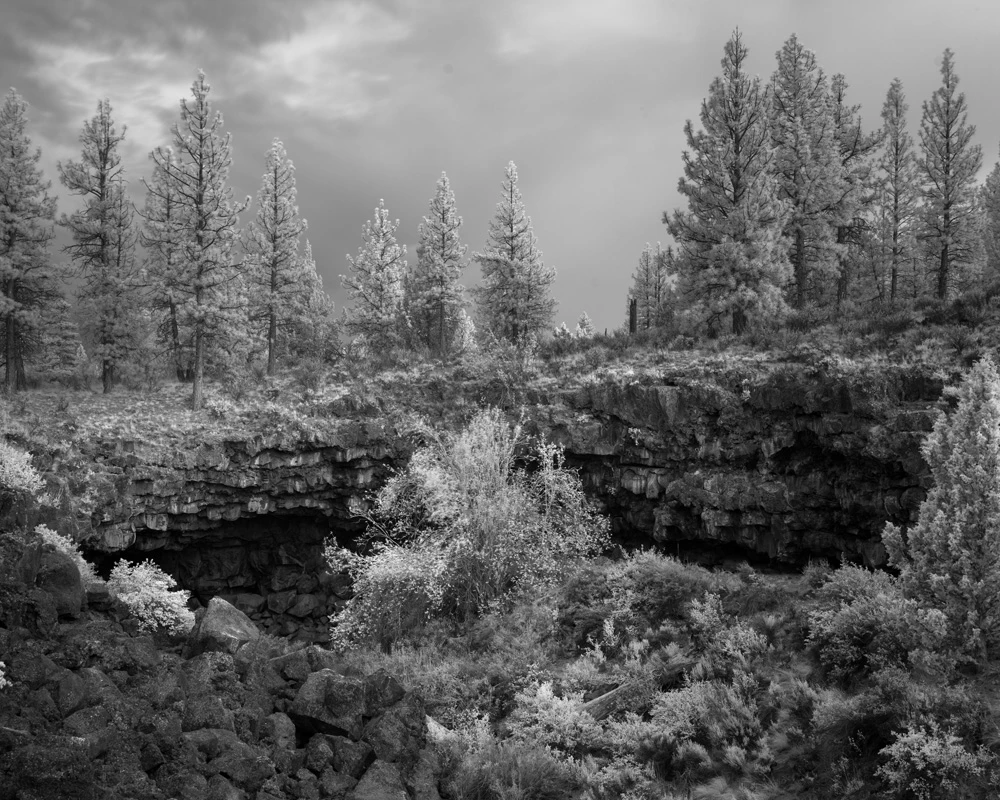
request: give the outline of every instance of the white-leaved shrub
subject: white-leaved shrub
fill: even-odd
[[[170,633],[185,633],[194,626],[194,613],[187,608],[188,592],[183,590],[174,590],[175,581],[154,563],[148,560],[135,565],[121,559],[113,568],[108,583],[109,591],[124,604],[138,621],[141,629],[150,632],[161,630]]]
[[[102,580],[96,573],[92,564],[84,558],[77,544],[67,536],[49,528],[44,523],[35,527],[35,532],[43,542],[52,546],[58,551],[68,555],[75,563],[80,573],[83,586],[87,587],[100,584]]]
[[[519,425],[510,426],[497,409],[478,412],[462,432],[442,434],[428,429],[423,432],[428,442],[414,454],[405,472],[393,477],[377,495],[370,521],[381,538],[370,556],[352,561],[356,596],[335,622],[334,639],[345,645],[348,639],[369,638],[385,645],[430,616],[447,615],[461,619],[501,605],[518,593],[540,589],[562,576],[576,560],[599,551],[607,541],[608,521],[595,512],[583,494],[578,475],[565,468],[561,448],[540,442],[530,449]],[[343,569],[341,551],[331,546],[326,555],[334,569]],[[522,469],[515,458],[520,452],[534,457],[533,470]]]
[[[3,441],[0,441],[0,495],[14,496],[19,495],[35,495],[42,491],[43,485],[42,478],[31,462],[31,455]]]

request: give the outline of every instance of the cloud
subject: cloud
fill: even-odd
[[[655,40],[683,38],[691,23],[688,12],[678,3],[667,4],[656,0],[618,0],[614,3],[603,0],[550,0],[544,3],[533,0],[520,0],[511,6],[504,6],[494,17],[497,28],[497,53],[504,58],[515,59],[533,55],[543,55],[554,58],[584,54],[592,49],[618,45],[622,40]]]

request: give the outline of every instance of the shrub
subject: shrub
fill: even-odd
[[[412,603],[427,616],[442,614],[462,619],[505,605],[519,593],[537,591],[561,578],[571,564],[603,547],[609,524],[592,509],[582,492],[578,476],[565,468],[560,448],[536,442],[532,472],[515,466],[516,452],[526,443],[519,426],[510,427],[497,409],[477,413],[464,431],[453,435],[424,431],[429,442],[414,454],[405,472],[390,480],[376,498],[370,529],[385,535],[371,556],[353,561],[356,596],[335,624],[349,631],[352,638],[385,638],[381,621],[412,620]],[[338,549],[327,548],[328,559],[338,560]]]
[[[0,495],[5,495],[9,497],[25,495],[35,495],[42,491],[43,485],[42,478],[31,462],[31,455],[3,441],[0,441]]]
[[[448,796],[457,800],[506,800],[516,798],[531,798],[535,800],[567,800],[578,797],[583,783],[579,768],[559,760],[543,748],[513,743],[493,743],[480,750],[470,752],[453,767],[443,781]]]
[[[87,587],[103,583],[101,579],[96,573],[92,564],[83,557],[78,545],[68,537],[52,530],[43,524],[35,527],[35,532],[44,542],[72,558],[80,573],[83,586]]]
[[[959,737],[950,732],[941,730],[935,722],[925,726],[910,725],[905,732],[897,732],[895,741],[880,752],[885,761],[876,772],[889,786],[889,797],[909,800],[932,800],[959,796],[983,776],[986,767],[992,759],[986,752],[971,753],[964,745]]]
[[[7,679],[6,674],[6,666],[4,662],[0,661],[0,691],[12,685],[11,681]]]
[[[846,565],[835,572],[818,593],[821,607],[809,614],[809,643],[832,678],[846,684],[888,667],[907,665],[910,652],[922,644],[918,633],[917,605],[904,598],[895,580],[887,574],[870,572],[856,566]]]
[[[134,565],[121,559],[113,568],[108,583],[109,591],[126,606],[139,623],[140,629],[151,632],[162,630],[169,633],[185,633],[194,626],[194,614],[187,608],[188,592],[171,589],[176,585],[174,580],[150,560]]]

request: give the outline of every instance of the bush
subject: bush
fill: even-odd
[[[37,525],[34,532],[41,538],[44,543],[49,545],[73,559],[80,573],[83,586],[87,587],[103,583],[102,579],[97,575],[92,564],[84,559],[78,545],[67,536],[52,530],[44,525]]]
[[[43,482],[41,476],[31,463],[31,455],[3,441],[0,441],[0,495],[11,497],[26,495],[37,495],[43,489]]]
[[[897,732],[895,741],[880,752],[885,761],[876,772],[888,784],[890,797],[902,800],[930,800],[959,797],[981,779],[992,758],[983,751],[971,753],[957,735],[940,729],[935,722],[925,726],[910,725],[905,732]]]
[[[356,580],[355,597],[334,625],[348,633],[348,639],[383,639],[401,632],[396,622],[415,623],[414,607],[424,616],[447,615],[462,619],[508,604],[518,593],[536,592],[563,576],[570,565],[604,546],[609,524],[593,510],[584,496],[577,475],[565,469],[561,449],[538,442],[534,447],[534,469],[530,471],[515,466],[516,453],[526,444],[519,426],[510,427],[497,409],[478,413],[464,431],[453,435],[424,430],[428,443],[414,454],[405,472],[391,479],[377,496],[370,529],[385,535],[371,557],[349,560]],[[342,551],[333,546],[327,549],[328,560],[337,562]]]
[[[821,608],[810,613],[808,642],[831,677],[845,685],[868,676],[881,669],[907,665],[910,652],[921,644],[916,630],[917,610],[914,603],[905,599],[895,580],[884,573],[873,573],[858,567],[847,565],[836,571],[819,592]]]
[[[516,798],[530,798],[534,800],[568,800],[579,797],[583,782],[578,767],[559,761],[543,748],[528,745],[505,743],[492,743],[481,749],[469,753],[453,767],[443,781],[448,796],[457,800],[506,800]]]
[[[113,568],[108,583],[109,591],[126,606],[139,623],[141,629],[150,632],[162,631],[181,634],[190,630],[194,624],[194,614],[187,608],[188,592],[181,590],[174,591],[175,581],[150,560],[134,565],[121,559]]]

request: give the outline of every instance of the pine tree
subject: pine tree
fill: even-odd
[[[312,287],[307,283],[306,264],[299,251],[299,239],[308,226],[306,220],[300,217],[297,206],[294,167],[281,142],[276,138],[267,154],[266,168],[257,197],[257,215],[248,225],[246,248],[249,256],[248,281],[252,290],[252,321],[255,326],[261,326],[267,343],[267,375],[275,375],[279,334],[290,325],[298,312],[308,301]]]
[[[322,280],[318,273],[310,242],[306,240],[301,260],[302,279],[304,302],[295,306],[295,312],[287,333],[289,350],[294,356],[326,362],[333,360],[338,352],[338,326],[334,311],[334,303],[323,287]]]
[[[134,351],[134,322],[140,303],[135,251],[137,241],[132,204],[128,197],[118,145],[125,139],[125,127],[118,133],[112,119],[110,102],[105,99],[98,103],[96,116],[85,123],[79,139],[83,147],[81,160],[57,164],[60,180],[69,191],[83,198],[83,208],[68,216],[64,214],[59,223],[67,228],[74,241],[63,249],[69,255],[82,282],[80,297],[85,323],[84,334],[91,343],[91,352],[101,365],[102,385],[105,393],[112,391],[118,368]]]
[[[574,335],[577,338],[592,338],[595,334],[595,330],[591,319],[585,310],[578,319]]]
[[[981,202],[983,213],[983,247],[985,252],[987,276],[991,284],[1000,281],[1000,162],[997,162],[987,177],[982,189]]]
[[[981,146],[972,144],[976,128],[967,123],[967,107],[964,93],[957,92],[958,77],[954,70],[952,50],[945,49],[941,68],[942,84],[924,105],[919,135],[921,150],[919,168],[924,182],[923,195],[925,203],[924,236],[932,249],[937,263],[937,298],[946,299],[952,283],[956,266],[969,263],[974,258],[975,236],[975,178],[982,164]]]
[[[463,219],[457,214],[454,195],[446,176],[443,172],[437,183],[435,195],[430,201],[429,214],[425,216],[418,230],[417,263],[408,275],[406,281],[406,306],[408,316],[418,342],[443,357],[449,351],[464,298],[464,288],[459,281],[467,263],[464,259],[467,248],[458,238]]]
[[[179,326],[190,326],[193,344],[193,375],[192,408],[200,410],[203,400],[205,367],[210,347],[225,336],[227,326],[235,320],[236,306],[244,299],[235,288],[243,275],[232,259],[232,248],[237,235],[238,215],[246,206],[233,204],[231,188],[226,185],[231,159],[230,135],[222,132],[222,113],[214,112],[208,97],[211,88],[200,70],[191,88],[193,101],[182,100],[180,121],[173,126],[173,148],[157,148],[150,155],[163,180],[176,195],[178,214],[171,222],[171,237],[180,248],[174,263],[176,271],[169,290],[175,292]]]
[[[483,251],[474,254],[473,259],[481,266],[483,281],[473,292],[486,328],[499,338],[517,343],[539,333],[551,323],[556,304],[550,295],[550,288],[555,279],[555,270],[544,264],[519,189],[516,165],[511,160],[506,169],[502,189],[502,199],[490,224],[487,244]]]
[[[60,295],[40,309],[40,341],[36,357],[32,359],[32,366],[38,378],[65,383],[72,382],[76,376],[84,374],[87,357],[80,334],[79,327],[74,319],[70,303]]]
[[[346,256],[350,269],[349,274],[340,277],[352,300],[352,306],[345,311],[345,323],[348,333],[353,336],[362,336],[371,347],[383,352],[399,343],[402,325],[403,281],[407,265],[405,258],[407,248],[398,244],[395,234],[399,226],[399,220],[391,221],[383,200],[380,200],[373,220],[367,221],[362,229],[363,242],[356,257]]]
[[[830,87],[835,138],[838,144],[842,171],[842,195],[836,199],[836,242],[839,247],[838,257],[840,262],[837,289],[838,306],[847,300],[850,287],[856,268],[857,256],[867,228],[865,213],[875,200],[876,190],[874,177],[876,164],[874,157],[884,138],[882,129],[866,134],[862,129],[859,104],[848,104],[846,96],[848,85],[842,73],[832,78]]]
[[[774,172],[778,177],[779,195],[790,206],[785,231],[793,280],[792,300],[797,308],[804,307],[808,298],[821,299],[832,279],[839,275],[841,247],[836,242],[836,230],[843,222],[842,198],[847,194],[829,84],[813,53],[805,49],[793,34],[777,53],[777,67],[771,81],[774,112],[771,130],[775,153]]]
[[[185,293],[180,284],[185,275],[178,265],[182,255],[183,216],[185,212],[178,189],[170,177],[171,170],[163,169],[154,161],[153,173],[149,181],[143,180],[147,190],[144,209],[141,213],[144,221],[140,236],[140,242],[146,250],[145,270],[147,274],[148,299],[154,312],[159,317],[157,326],[159,338],[169,350],[177,380],[184,382],[193,380],[193,343],[187,320],[182,318],[181,304]],[[170,163],[177,159],[170,148],[163,151],[164,158]],[[171,169],[178,168],[171,163]]]
[[[906,593],[926,605],[944,612],[960,646],[983,661],[1000,647],[1000,376],[990,359],[983,359],[974,366],[958,391],[958,405],[950,415],[940,417],[921,449],[931,471],[933,485],[920,508],[917,524],[903,535],[899,528],[889,524],[882,537],[893,565],[899,568]]]
[[[60,296],[55,284],[56,273],[48,258],[47,247],[54,235],[55,199],[49,196],[50,183],[45,181],[39,168],[40,150],[32,151],[30,138],[26,134],[28,104],[11,88],[0,108],[0,319],[5,369],[4,378],[7,391],[25,389],[27,384],[24,362],[25,354],[39,338],[38,311]]]
[[[916,162],[912,138],[906,129],[906,115],[910,106],[906,103],[901,81],[897,78],[890,85],[882,110],[884,146],[880,161],[881,174],[880,203],[886,241],[889,272],[889,300],[894,303],[899,293],[899,278],[902,265],[911,258],[918,198],[917,193]]]
[[[684,127],[688,148],[684,153],[684,175],[677,188],[687,199],[687,210],[663,215],[663,220],[680,249],[677,263],[681,292],[692,305],[702,309],[712,327],[723,317],[730,319],[733,333],[743,333],[751,316],[780,313],[784,306],[781,293],[788,276],[787,262],[779,242],[785,212],[783,204],[774,200],[777,189],[772,173],[772,153],[769,140],[770,97],[758,78],[749,76],[744,68],[748,53],[738,29],[725,45],[721,76],[714,79],[699,112],[702,129],[696,132],[690,119]],[[657,309],[664,298],[656,297]]]

